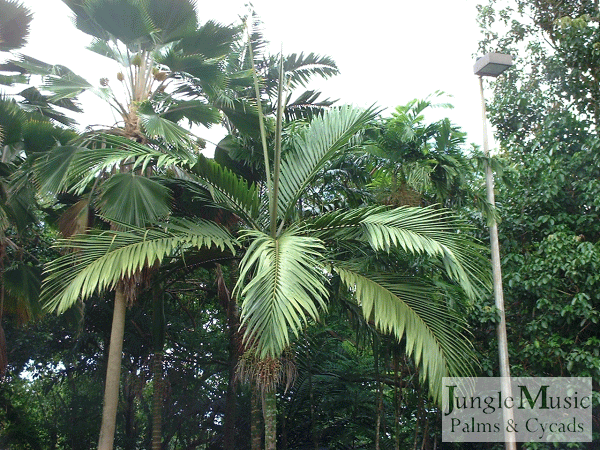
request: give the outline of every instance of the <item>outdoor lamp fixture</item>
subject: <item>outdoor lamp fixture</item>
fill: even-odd
[[[502,281],[497,222],[493,216],[489,223],[493,282],[493,289],[495,304],[500,316],[500,320],[497,327],[497,335],[498,341],[500,374],[502,378],[501,390],[504,398],[512,397],[510,381],[510,371],[508,355],[507,336]],[[513,57],[509,55],[496,53],[490,53],[477,60],[474,66],[474,73],[479,76],[483,124],[483,148],[485,157],[489,159],[489,149],[487,129],[487,118],[484,94],[483,81],[483,76],[496,77],[502,73],[511,66]],[[487,200],[491,206],[495,206],[494,185],[493,173],[489,163],[486,163],[486,180]],[[516,450],[515,433],[507,433],[505,428],[505,449],[510,450]],[[512,418],[514,422],[512,409],[503,408],[504,420],[505,424]]]

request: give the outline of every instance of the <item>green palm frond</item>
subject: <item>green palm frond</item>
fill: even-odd
[[[111,221],[124,223],[135,226],[143,226],[147,223],[166,218],[170,211],[171,194],[168,188],[156,181],[146,177],[137,175],[132,172],[115,174],[102,184],[99,202],[99,207],[101,214]]]
[[[38,316],[41,311],[39,300],[41,280],[41,268],[32,266],[22,261],[15,261],[1,274],[4,288],[7,294],[4,303],[5,312],[11,313],[20,317],[23,322],[33,317]]]
[[[376,116],[377,112],[373,107],[365,110],[344,107],[328,111],[321,117],[316,117],[298,141],[297,148],[287,153],[281,162],[281,174],[279,200],[279,213],[287,217],[308,185],[318,172],[336,152],[340,151],[348,142]]]
[[[183,128],[177,124],[152,111],[139,111],[138,114],[141,126],[146,136],[152,139],[160,139],[168,144],[180,147],[196,147],[196,138],[190,131]]]
[[[234,40],[239,37],[240,31],[239,27],[226,26],[213,21],[208,21],[196,30],[188,33],[175,45],[175,49],[182,52],[185,55],[201,55],[206,59],[221,59],[228,55],[231,50]]]
[[[452,216],[447,210],[438,210],[431,208],[401,207],[394,209],[377,212],[362,219],[360,223],[364,233],[364,237],[374,250],[389,251],[392,247],[401,248],[405,251],[414,254],[424,254],[439,259],[443,268],[451,279],[459,283],[469,297],[474,298],[484,289],[488,287],[490,278],[489,273],[482,268],[488,266],[483,255],[482,247],[474,243],[471,238],[459,230],[465,230],[466,226],[463,222]]]
[[[296,337],[309,318],[316,319],[319,314],[319,308],[325,308],[324,298],[327,292],[324,286],[325,278],[319,259],[324,249],[319,240],[297,234],[291,229],[276,238],[272,237],[259,231],[248,231],[245,236],[251,239],[251,243],[240,265],[240,276],[234,292],[241,300],[241,315],[242,325],[246,327],[244,339],[255,347],[261,359],[268,356],[277,357],[290,345],[290,330]]]
[[[87,47],[87,49],[102,56],[104,56],[115,61],[122,67],[127,67],[131,64],[131,60],[130,56],[125,52],[121,51],[118,47],[114,42],[107,40],[95,38]]]
[[[304,54],[305,53],[294,54],[286,55],[284,59],[284,72],[290,81],[290,88],[299,85],[304,87],[313,76],[318,76],[324,79],[340,74],[336,63],[331,57],[318,55],[314,53]]]
[[[175,101],[169,105],[168,109],[161,114],[164,118],[176,123],[177,123],[184,119],[188,120],[189,124],[202,125],[209,127],[213,124],[218,124],[221,120],[221,116],[217,108],[214,107],[201,100],[191,100],[187,101]]]
[[[82,4],[86,14],[82,19],[91,20],[96,26],[93,35],[96,35],[98,28],[103,31],[102,35],[96,37],[105,39],[111,36],[132,47],[136,44],[147,44],[151,42],[151,34],[156,30],[146,8],[144,8],[146,2],[142,2],[131,0],[87,0]],[[81,30],[87,33],[91,30]],[[77,14],[79,11],[73,11]]]
[[[42,286],[41,299],[46,309],[61,313],[70,307],[80,298],[85,300],[95,293],[114,288],[121,279],[131,277],[142,269],[161,262],[169,256],[179,254],[186,248],[216,247],[221,250],[228,249],[233,253],[238,243],[227,230],[211,222],[206,221],[190,222],[183,219],[166,225],[163,229],[149,229],[131,228],[127,231],[94,231],[88,234],[56,241],[55,247],[72,251],[52,261],[45,266],[45,279]]]
[[[407,354],[413,357],[416,364],[420,366],[423,379],[427,380],[431,394],[437,401],[441,401],[442,378],[446,376],[472,376],[475,362],[472,347],[465,335],[466,331],[464,320],[448,308],[434,288],[425,284],[418,284],[412,279],[403,279],[398,277],[366,276],[353,271],[347,268],[335,267],[335,271],[339,274],[343,283],[354,293],[366,319],[374,322],[376,327],[385,333],[393,334],[398,340],[405,340]]]
[[[186,36],[195,31],[198,25],[195,0],[153,0],[145,2],[145,6],[154,28],[157,32],[152,35],[161,45],[179,39],[183,36]]]
[[[200,155],[197,162],[190,170],[191,174],[196,176],[199,180],[209,191],[215,202],[218,206],[226,209],[234,213],[245,220],[250,226],[255,226],[255,222],[259,215],[260,209],[260,200],[258,190],[255,184],[250,184],[245,180],[219,164]]]
[[[39,161],[36,167],[36,178],[41,191],[47,193],[56,193],[69,190],[79,195],[102,173],[127,164],[130,171],[138,169],[144,171],[149,164],[158,169],[173,165],[186,166],[192,163],[193,159],[183,151],[178,152],[172,151],[167,154],[123,137],[107,134],[96,134],[92,137],[84,140],[81,146],[56,146],[45,159]]]
[[[370,206],[372,207],[357,208],[346,210],[341,210],[329,212],[307,220],[302,223],[302,229],[311,235],[325,241],[335,241],[344,240],[346,241],[359,240],[363,237],[363,231],[361,227],[361,221],[371,215],[381,212],[387,211],[389,208],[385,206]]]
[[[33,18],[31,11],[23,5],[16,1],[0,0],[0,51],[7,51],[16,49],[25,45],[28,37],[30,24]]]

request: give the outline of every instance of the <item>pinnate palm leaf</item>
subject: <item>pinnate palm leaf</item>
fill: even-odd
[[[255,184],[251,184],[228,169],[211,160],[200,155],[197,162],[189,171],[197,177],[198,181],[208,189],[213,199],[217,205],[233,212],[245,220],[251,225],[254,225],[260,211],[260,201],[257,188]]]
[[[222,250],[227,249],[234,253],[237,242],[227,230],[211,222],[206,221],[190,222],[183,219],[167,225],[162,229],[145,229],[128,227],[128,231],[95,231],[91,233],[57,241],[55,247],[72,251],[48,263],[45,268],[45,279],[42,286],[41,298],[47,310],[54,310],[61,313],[70,307],[80,298],[85,300],[95,293],[114,288],[121,279],[130,277],[144,268],[161,262],[167,257],[180,253],[183,249],[190,248],[215,247]]]
[[[472,376],[472,369],[475,361],[472,348],[465,334],[465,323],[439,299],[439,294],[429,285],[415,283],[414,279],[408,280],[397,277],[367,276],[358,273],[346,267],[335,267],[335,271],[339,274],[342,281],[354,294],[367,320],[372,320],[377,328],[386,333],[392,334],[399,340],[405,339],[407,355],[412,356],[421,370],[422,378],[428,381],[430,392],[436,400],[441,401],[442,378],[446,376]]]
[[[325,278],[319,259],[324,250],[319,240],[297,234],[292,230],[288,230],[276,239],[259,231],[248,231],[246,235],[252,241],[240,265],[240,276],[234,292],[241,300],[241,315],[242,325],[246,327],[245,340],[255,346],[258,355],[262,358],[268,356],[277,357],[290,345],[290,330],[296,337],[309,318],[316,319],[319,314],[319,308],[325,308],[324,298],[327,292],[324,286]]]
[[[401,248],[405,251],[415,254],[425,254],[439,259],[443,267],[450,278],[458,282],[469,297],[475,298],[486,285],[489,280],[489,274],[481,267],[487,267],[481,247],[473,243],[472,239],[459,229],[466,230],[466,225],[446,211],[432,208],[401,207],[389,210],[377,212],[362,219],[360,223],[364,233],[364,237],[375,251],[381,250],[388,251],[393,247]]]
[[[304,86],[314,76],[318,76],[325,79],[339,74],[339,70],[336,63],[331,57],[319,55],[314,53],[310,53],[306,55],[304,53],[294,54],[286,55],[284,62],[284,71],[290,80],[290,87],[294,87],[298,85]]]
[[[321,117],[314,118],[310,125],[304,133],[298,140],[297,148],[287,153],[281,162],[280,192],[278,201],[280,214],[287,218],[298,199],[304,192],[307,186],[318,172],[336,152],[340,151],[348,142],[376,116],[377,111],[371,108],[365,110],[344,107],[328,111]]]

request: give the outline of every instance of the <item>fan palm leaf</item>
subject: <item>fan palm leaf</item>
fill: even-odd
[[[7,51],[16,49],[25,45],[28,37],[30,24],[33,18],[31,11],[17,1],[0,0],[0,51]]]

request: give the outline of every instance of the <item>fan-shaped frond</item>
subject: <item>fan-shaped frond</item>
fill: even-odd
[[[321,117],[315,118],[299,140],[298,148],[287,153],[281,162],[281,172],[279,202],[279,211],[285,218],[289,215],[299,197],[303,194],[307,186],[318,172],[336,152],[340,151],[348,142],[376,116],[377,112],[373,107],[365,110],[344,107],[328,111]]]
[[[30,24],[33,18],[31,11],[22,4],[16,1],[0,0],[0,51],[7,51],[16,49],[25,45],[28,37]]]
[[[221,59],[228,55],[235,39],[239,36],[240,29],[236,27],[222,25],[214,21],[208,21],[196,30],[188,33],[175,46],[176,50],[180,50],[185,55],[201,55],[206,59]]]
[[[179,220],[175,223],[167,224],[162,230],[152,229],[129,228],[129,231],[96,231],[91,233],[57,241],[55,246],[62,249],[75,250],[52,261],[46,265],[41,297],[46,309],[62,313],[71,306],[80,298],[85,299],[97,292],[114,288],[121,279],[132,276],[139,271],[187,248],[216,247],[222,250],[227,248],[234,253],[237,242],[227,230],[211,222],[205,221],[194,222]]]
[[[145,6],[154,28],[159,31],[152,36],[162,45],[180,38],[187,35],[195,30],[198,26],[195,0],[154,0],[146,2]]]
[[[148,44],[151,40],[151,33],[157,31],[147,10],[144,6],[146,2],[142,2],[131,0],[86,0],[83,4],[84,15],[78,10],[73,9],[77,16],[80,16],[82,20],[91,22],[94,26],[87,29],[82,29],[78,18],[78,27],[83,31],[94,36],[105,39],[111,36],[121,41],[132,48],[134,44]],[[67,3],[75,3],[70,1]]]
[[[289,330],[296,336],[309,317],[315,320],[319,314],[319,308],[325,308],[324,299],[327,292],[324,286],[325,277],[319,260],[324,249],[319,240],[296,234],[291,229],[276,238],[258,231],[248,231],[246,235],[251,239],[251,243],[240,265],[240,276],[234,292],[241,300],[242,309],[241,314],[242,325],[246,327],[245,340],[255,346],[260,358],[279,356],[290,343]]]
[[[475,360],[472,348],[465,334],[465,323],[439,298],[439,294],[431,286],[416,283],[412,280],[402,279],[397,277],[367,276],[357,273],[347,268],[336,267],[335,271],[339,274],[343,282],[354,294],[367,320],[372,320],[381,331],[392,334],[399,340],[405,339],[407,352],[421,368],[421,374],[428,382],[431,393],[436,400],[441,401],[442,376],[471,376]]]
[[[170,211],[171,194],[168,188],[156,181],[146,177],[137,175],[132,172],[115,174],[102,184],[99,205],[101,213],[109,220],[124,223],[135,226],[143,226],[147,223],[166,218]]]
[[[82,142],[82,146],[58,146],[53,149],[44,160],[40,160],[36,167],[36,177],[42,192],[57,193],[68,189],[79,195],[85,190],[89,183],[95,180],[102,172],[111,170],[122,165],[127,164],[130,171],[138,169],[144,170],[150,163],[157,169],[173,165],[186,166],[193,163],[193,159],[184,151],[177,151],[173,149],[167,154],[126,138],[109,134],[95,134],[92,138],[86,139]]]
[[[190,131],[183,128],[176,123],[154,112],[145,112],[139,111],[138,115],[141,126],[146,135],[152,139],[160,139],[168,144],[180,147],[194,147],[196,139]]]

